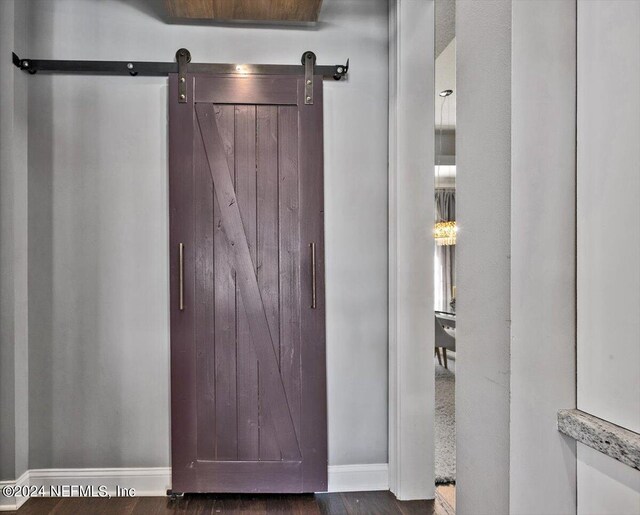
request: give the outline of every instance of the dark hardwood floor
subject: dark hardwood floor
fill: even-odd
[[[388,491],[371,492],[333,493],[307,495],[187,495],[182,499],[172,501],[165,497],[114,498],[110,499],[90,498],[31,498],[17,511],[18,515],[62,514],[89,514],[93,515],[122,514],[134,515],[193,514],[214,514],[221,513],[254,514],[274,513],[281,514],[360,514],[373,515],[402,514],[453,515],[451,507],[442,496],[438,495],[435,501],[399,501]]]

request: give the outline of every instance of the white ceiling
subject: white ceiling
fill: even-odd
[[[436,0],[436,43],[435,84],[435,119],[436,129],[455,129],[456,121],[456,50],[455,27],[455,0]],[[456,166],[450,163],[450,156],[437,156],[439,163],[447,163],[435,167],[436,181],[436,187],[455,188],[456,172]],[[438,96],[440,92],[447,89],[453,90],[453,94],[446,98],[443,105],[443,97]]]
[[[455,128],[456,122],[456,40],[454,37],[450,42],[436,59],[435,68],[435,119],[436,127],[440,127],[441,113],[441,108],[443,104],[443,98],[439,96],[440,92],[447,89],[453,90],[453,94],[447,97],[442,114],[442,124],[443,128]]]
[[[455,0],[436,0],[435,5],[435,23],[436,27],[435,34],[435,56],[438,57],[455,36]]]

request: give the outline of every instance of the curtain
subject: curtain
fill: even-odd
[[[453,298],[453,291],[455,284],[455,245],[447,246],[441,246],[435,245],[434,268],[434,302],[434,310],[440,311],[455,312],[455,306],[450,305]],[[448,221],[455,221],[455,190],[448,188],[436,188],[435,193],[435,222]]]

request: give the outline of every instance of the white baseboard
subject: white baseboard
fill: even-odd
[[[158,467],[154,468],[52,469],[34,469],[26,471],[17,481],[0,481],[0,511],[16,511],[29,497],[4,497],[1,490],[4,486],[43,487],[45,496],[49,495],[51,489],[65,485],[81,485],[85,487],[105,487],[109,495],[115,495],[117,487],[135,489],[135,496],[165,496],[167,489],[171,488],[171,467]],[[328,467],[328,492],[388,490],[388,464],[364,464],[362,465],[340,465]],[[77,492],[66,490],[61,495],[69,496],[78,495]]]
[[[37,490],[36,495],[48,496],[53,495],[58,495],[67,497],[78,496],[78,490],[62,489],[62,485],[70,485],[86,487],[93,487],[93,491],[97,493],[99,487],[105,488],[109,495],[119,495],[115,492],[117,487],[134,489],[134,496],[164,496],[171,483],[171,469],[167,467],[155,468],[115,468],[93,469],[36,469],[28,470],[15,482],[0,482],[0,511],[10,511],[17,510],[30,497],[6,497],[2,495],[2,488],[6,486],[32,487]],[[42,492],[38,487],[43,487]]]
[[[5,487],[15,488],[16,487],[23,487],[28,485],[29,477],[29,471],[25,471],[16,481],[0,481],[0,511],[15,511],[26,502],[27,498],[15,497],[7,497],[2,493]]]
[[[64,485],[86,485],[95,487],[104,486],[110,495],[115,495],[117,487],[135,489],[135,496],[165,496],[167,489],[171,488],[171,467],[156,467],[154,468],[109,468],[99,469],[95,468],[89,469],[35,469],[29,471],[29,486],[43,486],[47,489]]]
[[[364,491],[385,490],[389,490],[388,468],[388,464],[382,464],[341,465],[328,466],[328,492],[334,492]]]

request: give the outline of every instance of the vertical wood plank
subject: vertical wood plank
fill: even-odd
[[[242,299],[240,288],[236,286],[238,331],[237,350],[238,445],[238,460],[259,460],[258,369],[258,364]],[[256,222],[256,106],[242,106],[235,106],[235,170],[236,194],[251,256],[255,270],[257,229]]]
[[[216,456],[218,460],[237,460],[237,410],[236,387],[236,303],[235,272],[233,266],[233,255],[223,229],[220,208],[216,199],[214,203],[214,224],[215,316],[215,337],[216,381],[215,396],[216,410],[215,414],[216,428]],[[229,105],[214,106],[219,133],[222,140],[230,171],[235,169],[234,152],[234,107]]]
[[[296,433],[300,437],[300,313],[300,250],[298,152],[298,110],[296,106],[279,106],[278,111],[278,131],[279,237],[280,345],[280,368]]]
[[[278,195],[278,106],[257,106],[257,260],[257,273],[258,283],[276,356],[280,356],[279,284]],[[260,460],[280,460],[281,455],[266,406],[262,399],[265,386],[264,382],[260,380]]]
[[[299,139],[300,198],[301,264],[301,366],[303,377],[301,385],[301,440],[303,457],[303,491],[324,491],[327,486],[327,420],[325,331],[324,234],[323,142],[323,81],[317,77],[314,81],[314,105],[304,105],[304,79],[298,79]],[[311,289],[311,260],[309,254],[309,245],[312,241],[316,244],[316,278],[317,304],[315,309],[310,309]]]
[[[197,410],[197,397],[194,336],[194,311],[188,306],[193,306],[193,280],[189,280],[193,273],[193,251],[195,243],[193,236],[193,154],[194,134],[200,135],[194,129],[194,107],[193,103],[194,77],[188,74],[187,79],[188,98],[187,103],[169,102],[169,115],[170,119],[169,138],[170,142],[169,155],[170,257],[171,385],[171,409],[172,473],[174,486],[187,484],[189,474],[188,464],[197,458],[197,425],[195,417]],[[187,309],[179,311],[179,269],[178,248],[179,242],[185,244],[185,275],[184,296]],[[177,74],[171,74],[169,81],[170,98],[176,98],[178,87]]]
[[[194,164],[195,254],[195,299],[193,307],[195,319],[196,370],[197,378],[197,457],[201,460],[215,460],[215,365],[214,338],[215,334],[214,323],[214,268],[213,264],[214,254],[214,196],[213,185],[203,144],[201,138],[194,138]],[[198,131],[197,120],[194,120],[195,130]]]

